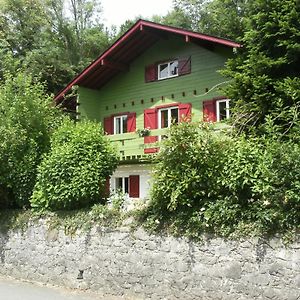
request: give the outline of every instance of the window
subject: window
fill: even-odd
[[[149,128],[150,130],[154,129],[158,129],[170,127],[171,123],[178,123],[185,119],[191,116],[192,109],[192,105],[189,103],[175,103],[170,105],[177,105],[175,106],[161,106],[144,110],[144,128]],[[158,152],[158,148],[155,143],[162,138],[152,135],[144,137],[144,146],[145,144],[144,152],[145,154],[154,153]],[[148,146],[147,144],[154,144],[153,146],[151,145]]]
[[[225,99],[221,100],[217,100],[216,103],[217,121],[221,121],[229,118],[230,117],[229,104],[230,100],[228,99]]]
[[[137,113],[133,112],[132,113],[128,112],[129,113],[122,113],[105,117],[103,121],[104,131],[108,134],[110,135],[115,134],[122,134],[124,133],[135,132],[136,128],[136,114]]]
[[[192,73],[191,72],[191,57],[184,57],[186,58],[174,59],[169,59],[162,62],[157,63],[149,65],[145,67],[145,82],[151,82],[169,78],[171,78],[188,74]]]
[[[228,99],[222,98],[224,99],[216,99],[208,100],[203,102],[203,120],[206,122],[214,122],[218,121],[218,122],[229,118],[230,114],[230,100]]]
[[[158,120],[158,128],[166,128],[170,127],[172,123],[176,123],[177,124],[179,120],[179,111],[178,107],[168,107],[170,108],[165,108],[159,109]]]
[[[115,191],[121,191],[123,193],[129,193],[129,177],[118,177],[116,178],[115,179]]]
[[[158,80],[169,78],[173,77],[178,76],[178,60],[173,60],[175,61],[172,61],[164,63],[158,65]]]
[[[112,184],[112,191],[119,191],[125,194],[127,194],[131,198],[139,198],[140,196],[140,175],[135,175],[123,174],[120,176],[116,177],[112,177],[111,186]]]
[[[122,134],[127,132],[127,115],[121,115],[123,116],[118,116],[114,117],[114,134]]]

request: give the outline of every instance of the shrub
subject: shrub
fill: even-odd
[[[1,143],[0,152],[0,206],[16,206],[21,207],[29,205],[29,200],[35,183],[37,167],[40,162],[42,154],[48,150],[50,139],[51,130],[60,123],[62,116],[58,110],[51,105],[52,97],[45,94],[43,85],[37,82],[29,76],[20,73],[14,76],[6,74],[3,82],[0,86],[0,113],[1,117],[0,130],[0,139]]]
[[[38,169],[37,181],[31,201],[32,207],[39,209],[61,210],[62,209],[73,209],[87,206],[93,203],[99,203],[104,196],[106,178],[112,174],[118,164],[118,160],[114,149],[107,139],[103,134],[103,130],[98,124],[91,122],[82,122],[75,124],[70,121],[66,121],[61,127],[56,130],[51,140],[51,148],[49,153],[45,155]]]
[[[151,194],[152,198],[147,209],[141,213],[141,219],[150,229],[167,229],[174,233],[197,237],[204,231],[211,232],[226,236],[236,234],[285,232],[299,227],[300,221],[299,209],[300,205],[300,145],[272,139],[248,137],[230,137],[224,133],[213,132],[203,125],[183,123],[170,128],[169,137],[164,143],[157,157]]]

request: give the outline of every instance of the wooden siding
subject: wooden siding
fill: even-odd
[[[98,91],[80,87],[79,90],[79,105],[80,118],[86,118],[98,121],[102,123],[104,118],[111,115],[123,112],[136,112],[137,120],[136,128],[141,129],[144,127],[144,119],[143,115],[145,109],[171,103],[191,103],[192,107],[193,121],[202,120],[203,116],[202,109],[203,106],[202,101],[218,96],[222,94],[218,88],[205,95],[206,91],[216,85],[226,81],[217,71],[223,68],[226,60],[232,53],[232,49],[225,49],[221,47],[217,47],[213,50],[198,46],[192,43],[186,43],[184,39],[176,38],[170,38],[161,41],[150,48],[142,55],[137,58],[130,66],[128,71],[119,74]],[[149,65],[156,62],[178,57],[187,57],[191,55],[192,65],[192,69],[191,74],[153,82],[145,83],[145,66]],[[142,156],[144,153],[144,147],[143,138],[139,138],[137,134],[131,133],[115,136],[110,136],[119,148],[122,157],[137,156]]]

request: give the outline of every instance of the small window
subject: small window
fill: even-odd
[[[216,101],[217,119],[217,121],[220,121],[228,119],[230,116],[230,109],[229,105],[230,101],[229,99],[223,99],[225,100],[220,100]]]
[[[168,108],[163,108],[159,110],[158,120],[159,124],[158,128],[167,128],[171,126],[171,124],[177,124],[179,120],[179,112],[178,107],[170,107]]]
[[[123,116],[118,116],[114,117],[114,134],[120,134],[127,133],[127,120],[128,116],[126,115],[121,115]]]
[[[121,191],[123,193],[129,193],[129,177],[118,177],[116,178],[115,179],[115,191]]]
[[[178,62],[179,61],[176,60],[172,61],[164,63],[158,65],[158,80],[169,78],[173,77],[178,76]]]

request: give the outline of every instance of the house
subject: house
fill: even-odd
[[[120,189],[132,198],[144,198],[148,195],[151,164],[145,162],[145,158],[159,151],[159,142],[163,137],[166,130],[173,122],[180,122],[184,116],[190,116],[193,120],[220,121],[229,117],[229,101],[218,89],[226,83],[226,79],[219,74],[218,70],[222,69],[227,59],[233,55],[233,50],[242,45],[229,40],[142,20],[139,20],[109,48],[77,76],[61,91],[56,95],[55,100],[59,103],[75,84],[79,87],[76,108],[79,119],[89,119],[101,122],[106,132],[118,149],[121,160],[119,167],[110,179],[110,190]]]

